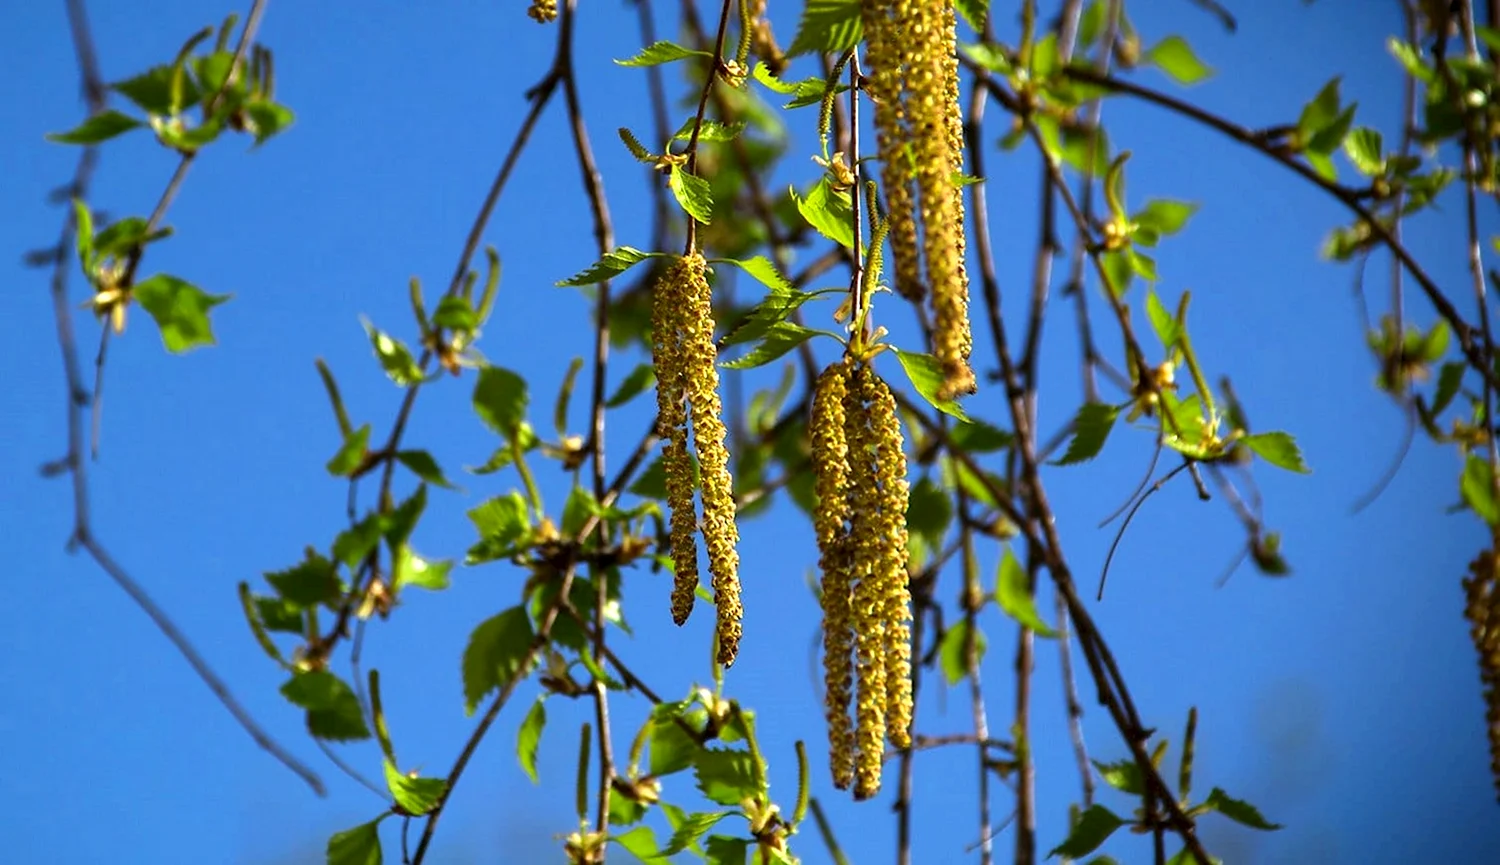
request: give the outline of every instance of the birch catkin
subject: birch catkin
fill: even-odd
[[[822,588],[825,712],[829,728],[830,762],[835,787],[847,790],[854,777],[854,735],[849,716],[853,680],[851,610],[851,578],[847,521],[850,515],[848,496],[848,453],[845,429],[846,380],[850,369],[845,361],[829,366],[815,383],[810,430],[817,499],[814,522],[820,550],[820,567],[823,573]]]

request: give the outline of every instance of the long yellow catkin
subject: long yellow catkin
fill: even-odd
[[[911,607],[907,565],[908,557],[908,531],[906,526],[909,492],[904,445],[893,394],[887,384],[872,373],[865,382],[871,430],[875,441],[880,489],[880,509],[878,515],[880,549],[872,579],[878,579],[885,639],[886,724],[889,741],[896,748],[910,747],[913,707],[911,684]]]
[[[846,381],[850,371],[846,360],[827,367],[815,383],[810,424],[811,456],[817,495],[814,524],[821,556],[825,698],[825,713],[829,729],[830,761],[834,785],[839,789],[847,789],[854,779],[854,736],[849,713],[853,685],[850,557],[847,521],[850,515],[848,466],[849,456],[845,432]]]
[[[690,405],[693,435],[699,461],[703,506],[703,531],[716,610],[717,662],[727,667],[734,663],[742,633],[742,609],[738,571],[736,509],[726,441],[728,432],[723,424],[710,289],[705,259],[696,253],[685,258],[684,324],[681,336],[685,370],[685,384]]]
[[[905,77],[902,57],[904,36],[900,12],[911,0],[866,0],[862,5],[862,22],[867,37],[868,91],[874,103],[878,155],[882,163],[882,178],[890,222],[889,237],[892,249],[892,268],[896,290],[910,301],[922,300],[924,287],[921,281],[911,157],[908,148],[911,137],[904,103]]]
[[[883,548],[878,521],[868,516],[878,514],[881,506],[881,490],[878,478],[877,440],[864,402],[873,374],[866,365],[856,366],[845,399],[846,431],[851,482],[850,506],[853,517],[850,540],[853,585],[850,621],[854,631],[857,682],[858,688],[855,700],[856,744],[854,797],[858,800],[871,798],[879,789],[886,729],[885,603],[880,576]]]
[[[658,420],[659,431],[666,440],[662,459],[670,516],[671,545],[675,574],[671,602],[671,613],[675,624],[682,625],[692,612],[699,579],[696,539],[697,525],[692,468],[688,448],[685,358],[680,336],[685,322],[688,269],[686,258],[675,261],[654,287],[652,301],[652,352],[657,381]]]
[[[1464,614],[1470,625],[1470,634],[1478,655],[1486,709],[1487,730],[1492,761],[1491,768],[1496,787],[1500,792],[1500,575],[1497,571],[1497,555],[1494,551],[1486,550],[1470,564],[1470,572],[1463,581],[1466,601]]]

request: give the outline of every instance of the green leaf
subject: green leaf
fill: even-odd
[[[502,367],[484,366],[480,371],[473,393],[472,401],[475,412],[490,429],[509,440],[515,437],[521,424],[525,419],[529,398],[526,381],[518,374]]]
[[[405,450],[397,453],[396,457],[399,462],[422,480],[435,486],[450,489],[458,488],[447,480],[440,467],[430,453],[424,450]]]
[[[654,719],[649,741],[649,774],[659,778],[684,770],[692,766],[697,753],[703,747],[694,739],[671,717]]]
[[[1435,71],[1423,62],[1420,48],[1390,36],[1387,43],[1388,50],[1402,65],[1411,76],[1431,85],[1436,79]]]
[[[349,434],[334,457],[328,462],[326,467],[330,474],[339,477],[348,477],[364,463],[372,430],[371,424],[366,424]]]
[[[46,140],[53,143],[85,145],[97,144],[144,125],[141,121],[114,110],[107,110],[92,115],[81,124],[68,132],[45,135]]]
[[[1487,460],[1478,455],[1471,455],[1466,462],[1461,479],[1461,491],[1464,501],[1484,520],[1491,525],[1500,524],[1500,504],[1495,497],[1493,468]]]
[[[1382,153],[1382,136],[1378,131],[1364,127],[1353,129],[1342,143],[1346,155],[1358,171],[1367,176],[1373,177],[1385,173],[1385,160]]]
[[[467,563],[471,565],[493,560],[508,555],[524,539],[529,535],[531,528],[525,499],[515,490],[505,495],[493,498],[466,512],[480,535],[480,542],[470,549],[467,556]]]
[[[840,244],[847,249],[853,249],[852,210],[847,193],[834,190],[830,187],[826,175],[814,185],[805,199],[798,196],[795,186],[790,189],[790,194],[799,212],[808,223],[824,237]]]
[[[1213,74],[1213,70],[1203,63],[1196,55],[1185,39],[1177,35],[1172,35],[1165,38],[1146,53],[1146,59],[1156,65],[1164,72],[1180,84],[1190,85],[1200,82]]]
[[[604,282],[624,272],[640,262],[652,257],[664,257],[662,253],[647,253],[628,246],[621,246],[606,254],[597,262],[570,278],[556,282],[557,286],[576,287]]]
[[[616,64],[628,67],[648,67],[693,57],[713,57],[709,52],[689,49],[666,40],[661,40],[649,45],[638,54],[626,60],[614,60]]]
[[[536,765],[538,748],[546,722],[545,695],[537,698],[520,725],[517,736],[516,753],[520,764],[534,784],[539,784],[539,778]]]
[[[617,793],[610,798],[608,820],[609,825],[626,826],[638,823],[644,818],[647,808],[645,804]]]
[[[923,477],[910,489],[906,522],[909,529],[923,536],[933,548],[938,547],[952,519],[953,509],[948,495],[929,477]]]
[[[979,66],[1000,75],[1009,75],[1013,69],[1010,59],[1003,49],[995,45],[980,43],[973,44],[962,44],[958,46],[961,53]],[[961,11],[965,2],[976,2],[976,0],[964,0],[956,4]]]
[[[675,828],[667,848],[661,852],[661,856],[671,856],[689,848],[703,835],[731,813],[726,811],[706,812],[688,814]]]
[[[1093,459],[1102,449],[1119,414],[1119,407],[1100,403],[1088,403],[1081,407],[1074,420],[1074,434],[1062,459],[1052,461],[1054,465],[1071,465]]]
[[[165,347],[172,353],[182,353],[199,346],[213,345],[215,341],[208,316],[210,310],[230,299],[230,295],[215,295],[207,293],[188,282],[166,274],[157,274],[136,285],[132,292],[133,296],[158,324]]]
[[[254,601],[257,615],[268,631],[298,634],[304,634],[304,622],[300,607],[282,598],[257,596]]]
[[[982,420],[972,419],[967,423],[954,426],[949,433],[949,438],[955,447],[971,454],[996,452],[1011,447],[1014,442],[1014,436],[1010,433],[1000,429]]]
[[[717,835],[708,837],[705,847],[705,865],[745,865],[750,841],[746,839]]]
[[[266,580],[276,590],[279,597],[300,609],[334,602],[341,596],[341,587],[334,563],[310,548],[306,552],[304,561],[284,571],[264,573]]]
[[[387,759],[384,763],[384,775],[387,786],[397,804],[410,816],[421,816],[434,810],[446,789],[446,780],[441,778],[432,778],[410,777],[400,772],[394,764]]]
[[[609,397],[606,403],[606,408],[616,408],[626,404],[655,382],[654,366],[649,363],[642,363],[637,365],[625,379],[613,395]]]
[[[407,586],[414,586],[433,591],[441,591],[450,585],[450,573],[454,563],[450,560],[429,560],[417,554],[407,544],[400,544],[397,548],[396,558],[393,566],[394,586],[398,590]]]
[[[1214,787],[1204,805],[1243,825],[1265,831],[1273,831],[1282,828],[1279,824],[1271,823],[1264,818],[1256,807],[1244,801],[1232,798],[1219,788]]]
[[[790,58],[809,53],[841,53],[858,44],[862,37],[861,8],[859,0],[806,0],[796,35],[787,53]]]
[[[348,529],[342,531],[336,536],[332,551],[335,560],[341,562],[351,569],[356,568],[363,560],[379,543],[387,524],[382,514],[372,511],[360,521]]]
[[[335,741],[349,741],[367,739],[371,734],[366,723],[358,699],[348,684],[328,671],[310,671],[297,674],[280,689],[283,696],[295,705],[307,710],[307,726],[313,737]]]
[[[956,0],[955,5],[956,9],[970,28],[977,32],[982,30],[989,11],[989,0]]]
[[[1143,795],[1145,790],[1144,780],[1138,764],[1132,759],[1127,758],[1114,763],[1105,763],[1098,760],[1091,760],[1103,780],[1114,789],[1133,795]]]
[[[180,105],[174,105],[171,96],[171,79],[174,73],[172,65],[163,65],[156,66],[132,78],[109,85],[110,89],[122,94],[138,107],[149,114],[162,115],[172,115],[180,111]]]
[[[437,327],[445,328],[456,331],[467,332],[473,331],[478,325],[478,317],[469,299],[462,296],[445,296],[440,301],[432,316],[432,324]]]
[[[715,263],[721,261],[735,265],[776,294],[789,295],[798,291],[789,279],[778,271],[773,263],[763,256],[755,256],[747,260],[725,259],[715,259]]]
[[[701,142],[726,142],[735,139],[744,129],[747,125],[743,121],[725,124],[709,119],[704,119],[699,127],[697,139]],[[697,118],[688,118],[673,136],[672,141],[690,141],[695,123]]]
[[[932,355],[902,351],[903,350],[892,348],[912,385],[923,398],[936,409],[967,424],[970,419],[956,400],[938,400],[938,391],[944,379],[940,363]]]
[[[623,834],[611,835],[610,840],[619,845],[646,865],[656,865],[656,861],[661,856],[653,831],[650,826],[640,825]]]
[[[1465,366],[1462,362],[1454,361],[1442,365],[1438,377],[1438,382],[1433,396],[1431,412],[1434,418],[1445,410],[1459,391],[1465,371]]]
[[[724,368],[740,370],[762,366],[775,360],[796,348],[821,331],[804,327],[791,322],[782,321],[772,325],[767,329],[765,337],[757,346],[744,356],[721,363]]]
[[[970,626],[966,619],[960,619],[944,633],[940,647],[940,664],[948,684],[952,686],[963,680],[970,670],[968,654],[968,637]],[[973,633],[975,660],[976,665],[982,661],[987,647],[987,642],[983,632],[975,626]]]
[[[1165,308],[1155,291],[1148,291],[1147,296],[1147,312],[1154,331],[1168,353],[1175,346],[1181,335],[1181,331],[1172,313]]]
[[[463,655],[462,666],[466,713],[472,715],[479,703],[491,692],[504,687],[514,679],[528,672],[532,653],[533,634],[530,620],[522,606],[515,606],[481,623],[473,632]]]
[[[1357,105],[1351,104],[1338,115],[1335,120],[1316,134],[1308,141],[1307,146],[1309,153],[1327,156],[1331,154],[1340,147],[1352,125],[1354,115]]]
[[[382,851],[378,831],[379,823],[387,815],[383,814],[380,818],[346,831],[334,834],[329,840],[326,850],[326,865],[382,865]]]
[[[1149,281],[1154,282],[1158,281],[1158,276],[1154,259],[1140,252],[1137,248],[1131,246],[1126,252],[1129,265],[1132,271],[1137,275]]]
[[[72,201],[75,223],[75,248],[81,265],[86,273],[92,270],[94,261],[93,246],[94,232],[92,215],[86,203],[76,198]]]
[[[1059,635],[1042,620],[1035,606],[1035,600],[1028,586],[1027,574],[1011,549],[1007,546],[1002,557],[997,578],[996,597],[1001,609],[1022,625],[1043,637],[1055,638]]]
[[[1277,431],[1248,435],[1239,441],[1267,462],[1278,467],[1294,472],[1306,474],[1311,471],[1306,465],[1293,437],[1285,432]]]
[[[388,377],[399,386],[408,387],[421,381],[423,377],[422,372],[415,358],[403,342],[378,329],[366,318],[362,316],[361,321],[370,339],[376,355]]]
[[[1142,227],[1148,228],[1161,235],[1170,235],[1179,232],[1186,224],[1189,218],[1200,208],[1197,203],[1163,199],[1149,200],[1143,210],[1132,216],[1132,221]]]
[[[1077,824],[1064,842],[1049,852],[1048,858],[1060,855],[1070,858],[1078,858],[1096,849],[1116,830],[1124,824],[1123,820],[1112,812],[1100,805],[1093,805],[1082,814]]]
[[[705,225],[710,224],[713,204],[711,188],[708,180],[689,173],[684,168],[674,165],[669,173],[669,187],[680,206],[696,221]]]
[[[1341,76],[1335,76],[1324,85],[1315,97],[1305,105],[1299,117],[1297,125],[1298,136],[1304,144],[1320,131],[1332,123],[1339,116]]]
[[[383,515],[381,532],[393,550],[406,543],[425,509],[427,502],[427,486],[420,483],[414,493],[387,514]]]
[[[789,294],[772,293],[755,305],[722,339],[722,346],[726,347],[763,339],[774,328],[787,319],[806,302],[818,295],[797,292]]]
[[[123,257],[137,245],[141,245],[171,234],[171,228],[163,228],[151,230],[147,219],[140,217],[128,217],[112,223],[97,234],[93,240],[93,251],[97,260],[110,256]]]
[[[254,137],[254,145],[258,146],[291,126],[295,119],[294,113],[284,105],[269,100],[259,99],[245,103],[244,109],[250,121]]]
[[[745,799],[762,792],[761,787],[757,780],[752,755],[747,751],[724,749],[703,748],[696,756],[694,765],[699,790],[710,800],[723,805],[736,806]]]

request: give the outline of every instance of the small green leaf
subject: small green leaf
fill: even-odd
[[[109,256],[123,257],[136,247],[171,234],[171,228],[163,228],[151,230],[147,219],[140,217],[128,217],[112,223],[97,234],[93,241],[94,254],[98,260]]]
[[[940,363],[932,355],[902,351],[893,347],[892,349],[911,383],[920,395],[933,407],[965,423],[970,422],[969,418],[956,400],[938,400],[938,392],[944,380]]]
[[[294,113],[284,105],[269,100],[259,99],[245,103],[244,109],[249,118],[254,137],[254,145],[258,146],[291,126],[295,119]]]
[[[1273,831],[1282,828],[1279,824],[1271,823],[1264,818],[1256,807],[1244,801],[1232,798],[1219,788],[1214,787],[1204,805],[1243,825],[1265,831]]]
[[[764,339],[777,325],[784,322],[806,302],[813,299],[818,295],[797,292],[789,294],[772,293],[757,304],[723,336],[721,345],[726,347]]]
[[[304,561],[284,571],[264,573],[266,580],[277,592],[278,596],[298,609],[304,609],[334,602],[340,597],[341,587],[334,564],[310,548],[306,552]]]
[[[699,790],[710,800],[723,805],[736,806],[746,799],[763,791],[757,780],[753,757],[748,751],[724,749],[704,748],[696,756],[694,764]]]
[[[676,826],[666,849],[662,851],[661,856],[671,856],[689,848],[703,835],[731,813],[727,811],[688,814],[681,823]]]
[[[534,784],[539,784],[539,779],[536,763],[540,740],[546,723],[545,695],[537,698],[520,725],[517,736],[516,753],[522,767]]]
[[[739,136],[746,126],[744,121],[725,124],[709,119],[704,119],[699,127],[697,139],[701,142],[713,142],[717,143],[730,141]],[[674,141],[691,141],[696,118],[688,118],[673,136]]]
[[[1155,291],[1148,291],[1147,296],[1147,312],[1154,331],[1168,353],[1175,346],[1180,336],[1180,329],[1172,313],[1163,305]]]
[[[75,222],[75,246],[79,261],[86,273],[92,270],[94,260],[93,247],[94,231],[92,214],[87,204],[81,200],[75,198],[72,202]]]
[[[788,295],[796,293],[797,289],[787,277],[780,273],[772,262],[763,256],[755,256],[747,260],[724,259],[714,259],[715,263],[721,261],[735,265],[776,294]]]
[[[958,46],[961,53],[975,63],[983,68],[1000,75],[1009,75],[1013,68],[1009,57],[1003,49],[995,45],[980,43],[973,44],[962,44]],[[962,12],[963,2],[975,2],[975,0],[964,0],[956,4]]]
[[[332,552],[335,559],[352,569],[357,567],[379,543],[387,523],[380,512],[371,512],[353,526],[340,532],[335,539]]]
[[[419,816],[429,813],[437,806],[446,788],[446,779],[410,777],[400,772],[394,764],[387,759],[384,763],[384,775],[387,786],[397,804],[410,816]]]
[[[299,606],[285,599],[257,596],[254,600],[257,615],[268,631],[298,634],[304,634],[304,618]]]
[[[597,262],[570,278],[557,282],[556,285],[566,287],[576,287],[604,282],[624,272],[640,262],[652,257],[664,257],[662,253],[647,253],[628,246],[621,246],[606,254]]]
[[[1089,403],[1082,406],[1075,418],[1073,437],[1062,459],[1053,461],[1054,465],[1069,465],[1091,460],[1101,451],[1119,414],[1119,407],[1100,403]]]
[[[1098,848],[1116,829],[1125,824],[1123,820],[1112,812],[1100,805],[1093,805],[1082,814],[1077,824],[1064,842],[1049,852],[1048,858],[1060,855],[1070,858],[1078,858],[1087,854]]]
[[[480,371],[473,393],[472,401],[475,412],[490,430],[512,440],[525,418],[529,397],[526,381],[519,375],[505,368],[494,366],[484,366]]]
[[[328,462],[326,467],[329,473],[337,477],[348,477],[363,464],[372,430],[371,424],[366,424],[349,434],[334,457]]]
[[[523,607],[517,605],[481,623],[473,632],[463,655],[462,666],[466,713],[472,715],[479,703],[491,692],[506,686],[512,680],[527,673],[532,656],[533,633],[530,620]]]
[[[171,96],[171,79],[174,73],[172,65],[164,65],[156,66],[141,74],[126,80],[108,85],[111,89],[122,94],[138,107],[149,114],[162,115],[171,115],[177,113],[181,106],[174,105]]]
[[[787,321],[781,321],[769,327],[764,338],[757,346],[744,356],[721,363],[726,368],[740,370],[762,366],[775,360],[796,348],[821,331],[804,327]]]
[[[662,40],[649,45],[638,54],[626,60],[614,60],[616,64],[628,67],[648,67],[693,57],[713,57],[709,52],[689,49],[666,40]]]
[[[654,719],[649,741],[649,773],[654,777],[663,777],[687,769],[693,765],[696,755],[702,746],[695,740],[671,717]]]
[[[380,532],[394,551],[408,541],[427,504],[427,484],[419,484],[416,490],[406,499],[388,513],[380,515],[381,521]]]
[[[929,477],[923,477],[910,488],[906,523],[909,529],[923,536],[932,547],[938,547],[952,520],[953,510],[949,496]]]
[[[432,316],[432,322],[434,326],[462,332],[472,332],[478,325],[478,317],[469,299],[462,296],[445,296],[440,301]]]
[[[680,206],[696,221],[706,225],[710,223],[713,205],[711,188],[708,180],[689,173],[682,167],[674,165],[671,169],[669,177],[669,187]]]
[[[652,828],[647,825],[640,825],[623,834],[611,835],[610,840],[619,845],[645,865],[654,865],[661,855]]]
[[[370,339],[376,355],[388,377],[399,386],[408,387],[421,381],[423,377],[422,372],[415,358],[403,342],[378,329],[367,318],[361,317],[362,323]]]
[[[1306,474],[1311,471],[1306,465],[1293,437],[1285,432],[1276,431],[1249,435],[1242,438],[1240,442],[1267,462],[1278,467],[1294,472]]]
[[[402,544],[397,547],[396,559],[393,566],[394,586],[398,591],[407,586],[414,586],[433,591],[441,591],[450,585],[449,576],[454,563],[450,560],[429,560],[417,554],[408,545]]]
[[[1454,361],[1442,365],[1439,372],[1438,381],[1433,398],[1431,412],[1434,418],[1445,410],[1459,391],[1465,371],[1465,366],[1462,362]]]
[[[606,402],[606,408],[616,408],[626,404],[641,393],[655,381],[654,366],[649,363],[640,363],[627,376],[616,391]]]
[[[1357,106],[1351,103],[1327,126],[1317,132],[1307,143],[1307,149],[1310,154],[1316,154],[1326,156],[1330,155],[1340,147],[1352,125],[1353,119]]]
[[[608,824],[618,826],[628,826],[638,823],[644,818],[647,808],[646,804],[618,794],[612,796],[609,803]]]
[[[1484,520],[1491,525],[1500,524],[1500,504],[1495,497],[1493,468],[1486,459],[1476,454],[1468,457],[1461,479],[1461,491],[1464,501]]]
[[[968,638],[970,625],[966,619],[961,619],[947,629],[943,636],[940,648],[940,664],[948,684],[952,686],[963,680],[970,670],[968,654]],[[973,631],[974,653],[974,661],[976,665],[983,659],[987,646],[987,642],[983,632],[976,627]]]
[[[972,419],[967,423],[955,426],[950,430],[949,439],[955,447],[971,454],[996,452],[1011,447],[1014,442],[1014,436],[1010,433],[1000,429],[982,420]]]
[[[380,818],[346,831],[334,834],[329,840],[326,851],[326,865],[382,865],[382,851],[378,831],[379,823],[387,815],[383,814]]]
[[[982,31],[989,11],[989,0],[956,0],[955,5],[956,9],[970,28],[977,32]]]
[[[1146,59],[1158,66],[1165,73],[1179,83],[1189,85],[1197,83],[1212,75],[1213,71],[1198,58],[1188,43],[1181,36],[1172,35],[1165,38],[1146,53]]]
[[[808,223],[824,237],[840,244],[847,249],[853,249],[852,211],[848,194],[834,190],[829,186],[826,175],[814,185],[805,199],[799,197],[794,187],[790,190],[790,194],[799,212]]]
[[[144,125],[141,121],[114,110],[107,110],[92,115],[81,124],[68,132],[45,135],[46,140],[53,143],[84,145],[97,144]]]
[[[481,541],[468,551],[467,563],[471,565],[493,560],[509,554],[529,533],[531,528],[527,513],[527,503],[518,491],[512,491],[506,495],[493,498],[468,511],[467,515],[478,531]]]
[[[1138,764],[1132,759],[1127,758],[1114,763],[1105,763],[1098,760],[1090,760],[1103,780],[1112,788],[1131,795],[1142,795],[1145,790],[1144,780]]]
[[[440,467],[430,453],[424,450],[405,450],[397,453],[396,458],[404,466],[415,474],[422,480],[435,486],[450,489],[458,489],[446,479]]]
[[[310,671],[297,674],[282,687],[281,692],[290,702],[307,710],[307,725],[310,733],[317,738],[335,741],[349,741],[367,739],[371,735],[358,700],[350,686],[335,675],[326,671]]]
[[[199,346],[213,345],[215,341],[208,316],[210,310],[230,299],[230,295],[214,295],[205,292],[190,283],[169,275],[157,274],[136,285],[132,292],[134,297],[158,324],[165,347],[172,353],[182,353]]]
[[[1164,199],[1155,199],[1149,201],[1141,212],[1134,214],[1131,220],[1140,226],[1148,228],[1163,236],[1178,233],[1186,224],[1189,218],[1199,209],[1199,205],[1195,203]]]
[[[708,837],[705,847],[705,865],[745,865],[750,842],[748,839],[718,835]]]
[[[1043,637],[1054,638],[1058,636],[1041,618],[1035,606],[1035,600],[1028,586],[1027,573],[1011,549],[1007,546],[1002,557],[997,577],[996,598],[1002,610],[1022,625]]]
[[[859,0],[807,0],[792,44],[787,53],[790,58],[808,53],[841,53],[858,44],[862,37],[861,6]]]
[[[1385,160],[1382,154],[1382,136],[1378,131],[1364,127],[1353,129],[1342,144],[1346,155],[1358,171],[1367,176],[1374,177],[1385,172]]]

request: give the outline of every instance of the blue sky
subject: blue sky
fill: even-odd
[[[528,21],[521,2],[376,3],[271,5],[261,35],[275,51],[279,97],[299,114],[291,132],[254,153],[227,141],[197,161],[169,217],[177,236],[151,249],[143,273],[173,272],[235,299],[215,312],[218,347],[172,358],[139,314],[111,351],[102,461],[93,469],[96,528],[113,552],[171,612],[261,721],[324,774],[332,794],[321,801],[252,745],[141,614],[89,561],[63,551],[71,522],[69,488],[36,472],[64,449],[63,391],[44,274],[20,267],[22,251],[53,242],[63,213],[43,200],[71,172],[76,152],[41,140],[80,118],[73,57],[61,3],[19,5],[0,45],[19,73],[0,80],[0,237],[6,238],[0,341],[11,356],[10,410],[0,414],[0,513],[14,561],[0,613],[0,736],[7,744],[0,819],[14,862],[319,862],[327,835],[377,816],[383,803],[323,761],[242,622],[234,585],[293,563],[307,543],[325,547],[343,524],[346,487],[322,468],[339,443],[312,362],[322,355],[337,373],[354,420],[388,430],[400,395],[375,366],[358,315],[410,337],[405,281],[445,282],[488,182],[526,109],[521,93],[547,70],[555,34]],[[1262,157],[1151,107],[1111,99],[1106,110],[1114,145],[1132,150],[1130,195],[1198,200],[1204,208],[1157,256],[1165,296],[1192,289],[1194,340],[1212,375],[1230,374],[1256,428],[1294,431],[1315,473],[1304,478],[1257,466],[1269,524],[1283,532],[1294,576],[1273,582],[1244,569],[1222,590],[1214,583],[1244,539],[1230,512],[1174,484],[1143,509],[1116,557],[1105,602],[1092,605],[1146,719],[1176,740],[1190,705],[1200,708],[1197,784],[1252,800],[1286,829],[1266,836],[1206,817],[1204,841],[1229,862],[1464,861],[1499,842],[1475,660],[1461,615],[1460,576],[1484,538],[1472,515],[1444,516],[1457,496],[1455,454],[1419,442],[1384,497],[1356,516],[1350,507],[1382,474],[1402,438],[1400,412],[1373,387],[1348,269],[1318,259],[1323,233],[1346,218],[1335,202]],[[1400,75],[1382,42],[1400,27],[1395,4],[1273,1],[1239,8],[1241,32],[1229,36],[1187,2],[1143,4],[1133,14],[1146,42],[1182,32],[1219,73],[1188,96],[1251,127],[1286,121],[1335,73],[1366,122],[1396,139]],[[548,111],[485,236],[506,262],[499,306],[483,342],[489,358],[529,377],[539,427],[571,357],[590,353],[586,299],[552,284],[596,257],[560,103]],[[789,806],[794,790],[793,741],[805,738],[819,755],[825,735],[809,668],[818,612],[803,579],[817,558],[810,528],[788,507],[742,525],[747,636],[728,688],[759,714],[776,797]],[[457,572],[443,595],[416,594],[367,640],[367,665],[381,668],[392,729],[403,758],[441,775],[472,728],[463,714],[458,657],[475,623],[516,602],[519,575],[496,565]],[[555,861],[572,820],[573,742],[589,707],[552,701],[537,788],[513,758],[514,729],[534,692],[523,687],[457,790],[430,862]],[[632,7],[588,3],[577,24],[581,95],[622,245],[651,242],[644,172],[614,140],[615,126],[648,127],[644,73],[611,64],[639,48]],[[1045,473],[1073,569],[1090,584],[1114,532],[1094,527],[1134,486],[1150,457],[1148,434],[1116,435],[1094,464]],[[640,572],[625,584],[636,639],[615,644],[653,686],[671,695],[707,678],[708,615],[672,629],[663,578]],[[219,4],[91,4],[105,78],[116,81],[172,56],[188,34],[230,11]],[[916,765],[918,862],[974,861],[974,753],[960,749],[922,754]],[[1057,844],[1079,787],[1065,732],[1055,651],[1039,644],[1035,725],[1041,846]],[[1038,160],[1025,152],[988,156],[996,252],[1005,288],[1018,297],[1031,267]],[[483,461],[496,443],[468,409],[470,382],[424,387],[406,441],[432,451],[452,476]],[[106,148],[91,198],[116,216],[150,211],[176,160],[140,133]],[[820,764],[815,787],[854,863],[887,862],[895,845],[889,798],[857,805],[831,790]],[[415,544],[431,556],[461,556],[473,538],[461,511],[514,483],[503,475],[461,478],[464,494],[435,491]],[[1466,299],[1461,202],[1450,197],[1443,211],[1410,223],[1409,246],[1443,287]],[[1075,345],[1061,308],[1044,355],[1043,430],[1058,429],[1078,403]],[[1005,730],[1012,700],[1011,625],[987,610],[991,723]],[[921,696],[924,733],[968,730],[966,694],[929,687]],[[1097,759],[1125,755],[1085,684],[1086,736]],[[648,420],[645,400],[609,420],[616,466]],[[815,142],[799,116],[783,182],[812,180]],[[617,736],[630,736],[647,706],[618,699]],[[342,755],[378,778],[379,751],[367,742]],[[1148,854],[1138,838],[1122,836],[1105,848],[1129,863]],[[975,414],[1004,418],[998,390],[971,398]],[[827,861],[811,831],[795,847],[807,864]],[[560,503],[568,479],[549,466],[543,491]],[[1370,265],[1372,296],[1385,296],[1385,258]],[[777,9],[778,35],[790,42],[792,8]],[[613,382],[640,359],[617,354]],[[1142,70],[1143,83],[1170,89],[1164,76]],[[1002,790],[992,808],[1002,818],[1012,803]],[[1431,320],[1413,291],[1413,317]]]

